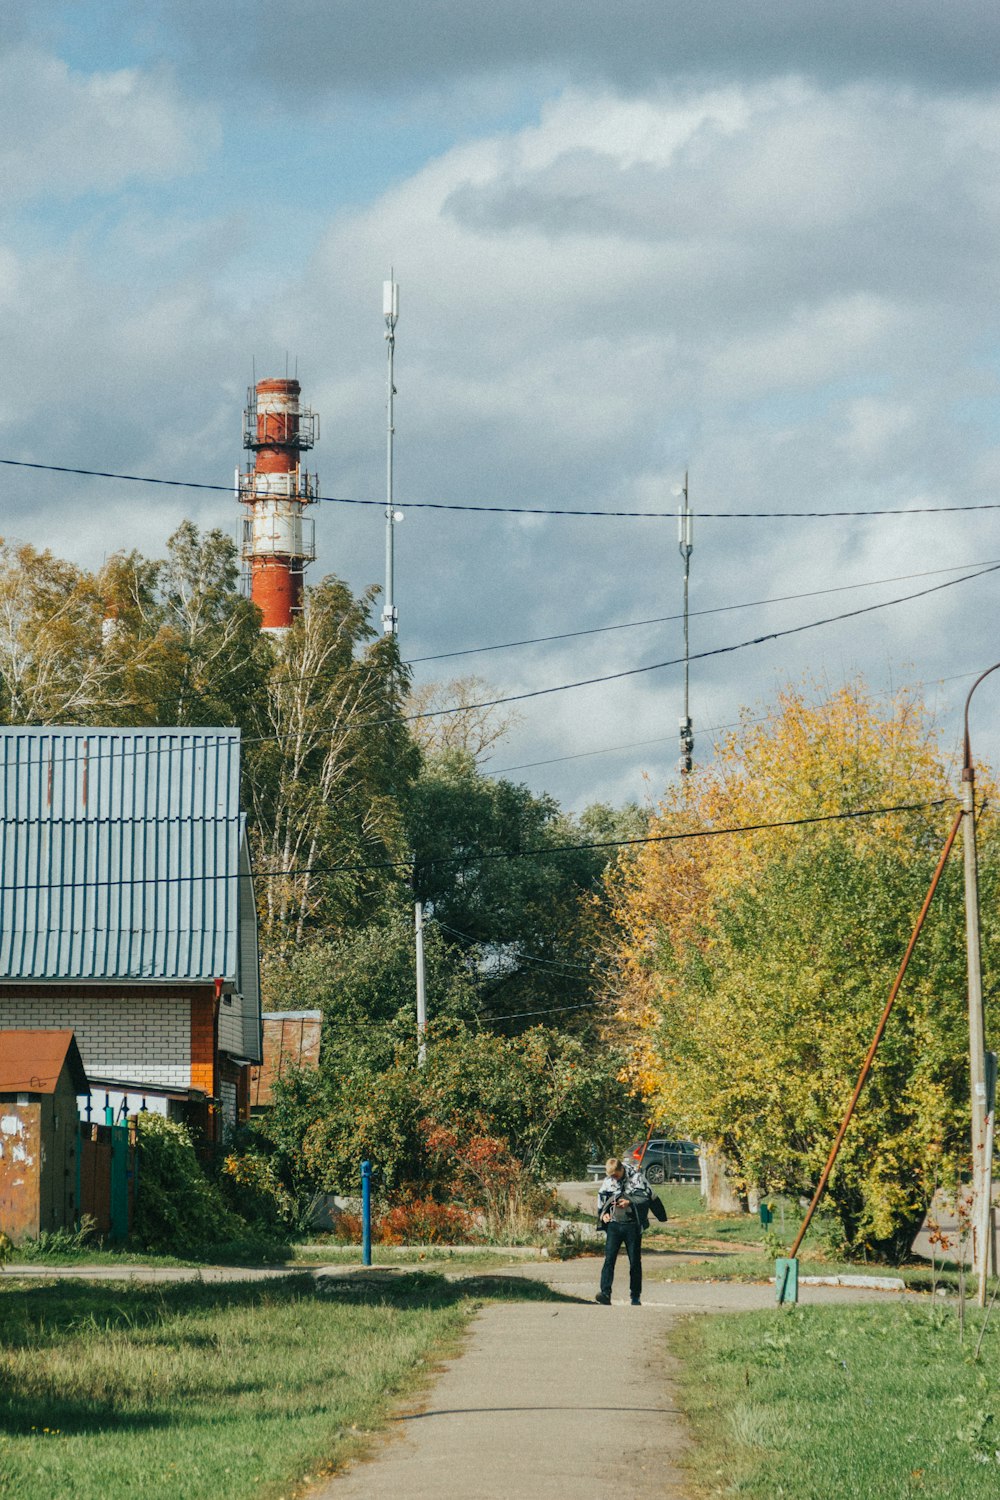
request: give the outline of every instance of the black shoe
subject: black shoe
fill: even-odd
[[[631,1297],[631,1306],[637,1307],[641,1305],[641,1301],[639,1297]]]
[[[599,1304],[607,1306],[611,1304],[611,1297],[603,1292],[599,1292],[595,1297],[595,1301]]]

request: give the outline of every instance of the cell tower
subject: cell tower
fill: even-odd
[[[242,557],[251,600],[261,609],[263,630],[274,633],[285,632],[302,609],[304,568],[315,556],[314,522],[304,516],[304,507],[315,502],[318,490],[317,476],[301,470],[301,453],[312,448],[319,435],[319,414],[300,406],[300,385],[297,379],[263,379],[248,390],[248,403],[244,413],[243,444],[254,456],[244,473],[237,472],[237,498],[248,508],[243,520]]]

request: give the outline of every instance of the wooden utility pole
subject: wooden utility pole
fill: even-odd
[[[963,835],[970,1058],[971,1126],[973,1205],[972,1217],[974,1268],[977,1274],[979,1306],[985,1307],[987,1282],[992,1255],[993,1228],[992,1179],[993,1118],[994,1108],[995,1069],[987,1067],[982,981],[976,833],[975,778],[969,731],[969,710],[972,696],[982,680],[1000,667],[998,662],[981,674],[972,685],[966,700],[964,718],[964,761],[962,775]]]

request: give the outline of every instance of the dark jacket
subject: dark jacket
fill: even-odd
[[[599,1187],[597,1216],[599,1228],[606,1231],[608,1226],[602,1222],[603,1213],[619,1198],[626,1197],[632,1205],[635,1217],[642,1231],[648,1228],[649,1216],[649,1207],[653,1197],[652,1190],[644,1172],[625,1163],[625,1176],[620,1180],[607,1176]]]

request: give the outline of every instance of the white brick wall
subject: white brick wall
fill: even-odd
[[[0,992],[0,1028],[52,1029],[73,1028],[87,1075],[114,1077],[155,1088],[189,1088],[191,1079],[190,1000],[187,996],[160,998],[136,994],[121,998],[80,995],[67,998],[54,989],[51,995],[23,997]]]

